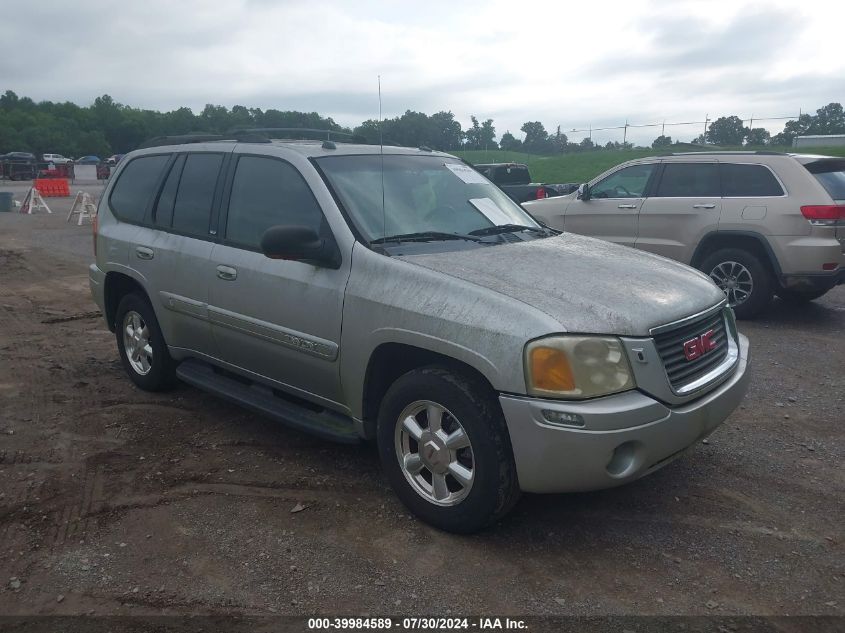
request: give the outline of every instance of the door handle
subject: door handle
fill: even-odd
[[[715,203],[702,203],[700,204],[695,204],[694,203],[693,208],[700,209],[712,209],[716,207]]]
[[[154,256],[154,251],[147,247],[139,246],[135,248],[136,256],[140,259],[148,260],[152,260]]]
[[[623,209],[636,209],[638,205],[634,204],[620,204],[619,203],[618,208]]]
[[[219,265],[216,269],[217,273],[217,277],[222,280],[229,281],[234,281],[237,277],[237,270],[231,267],[223,265]]]

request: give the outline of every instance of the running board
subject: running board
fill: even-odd
[[[178,366],[176,371],[177,377],[189,384],[298,430],[332,441],[344,443],[358,443],[361,439],[351,418],[326,409],[315,411],[276,395],[271,388],[253,382],[245,383],[218,372],[209,364],[193,359],[187,359]]]

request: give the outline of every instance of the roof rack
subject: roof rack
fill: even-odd
[[[267,139],[302,140],[323,140],[339,142],[366,142],[360,135],[355,135],[351,133],[337,130],[309,128],[295,128],[271,127],[269,128],[240,128],[227,132],[227,134],[251,134],[260,135]],[[273,136],[280,133],[286,136]]]
[[[139,145],[138,149],[141,149],[172,145],[225,141],[231,141],[261,143],[270,143],[269,139],[260,135],[248,133],[244,131],[237,131],[226,135],[212,134],[194,134],[163,136],[154,137],[145,141]]]
[[[153,137],[139,145],[139,149],[149,148],[162,146],[222,141],[233,141],[249,143],[269,143],[273,139],[302,140],[322,140],[338,142],[350,142],[367,143],[363,137],[346,132],[334,130],[307,128],[241,128],[228,131],[224,134],[191,134]],[[282,133],[286,136],[277,136]]]
[[[708,150],[704,151],[673,152],[657,155],[660,156],[684,156],[707,155],[721,154],[742,155],[782,155],[785,153],[768,150],[715,150]]]

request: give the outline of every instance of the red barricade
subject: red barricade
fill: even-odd
[[[55,178],[39,178],[34,181],[34,186],[43,197],[66,197],[70,196],[69,184],[67,179]]]

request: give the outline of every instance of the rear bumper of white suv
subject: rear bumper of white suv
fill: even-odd
[[[500,401],[509,431],[521,489],[526,492],[541,493],[584,491],[613,487],[635,480],[664,466],[697,441],[707,436],[728,417],[741,401],[748,387],[749,344],[746,336],[739,335],[740,359],[731,377],[705,396],[680,406],[670,407],[637,390],[583,402],[558,401],[501,394]],[[550,412],[565,413],[584,423],[581,427],[563,426],[549,422]]]

